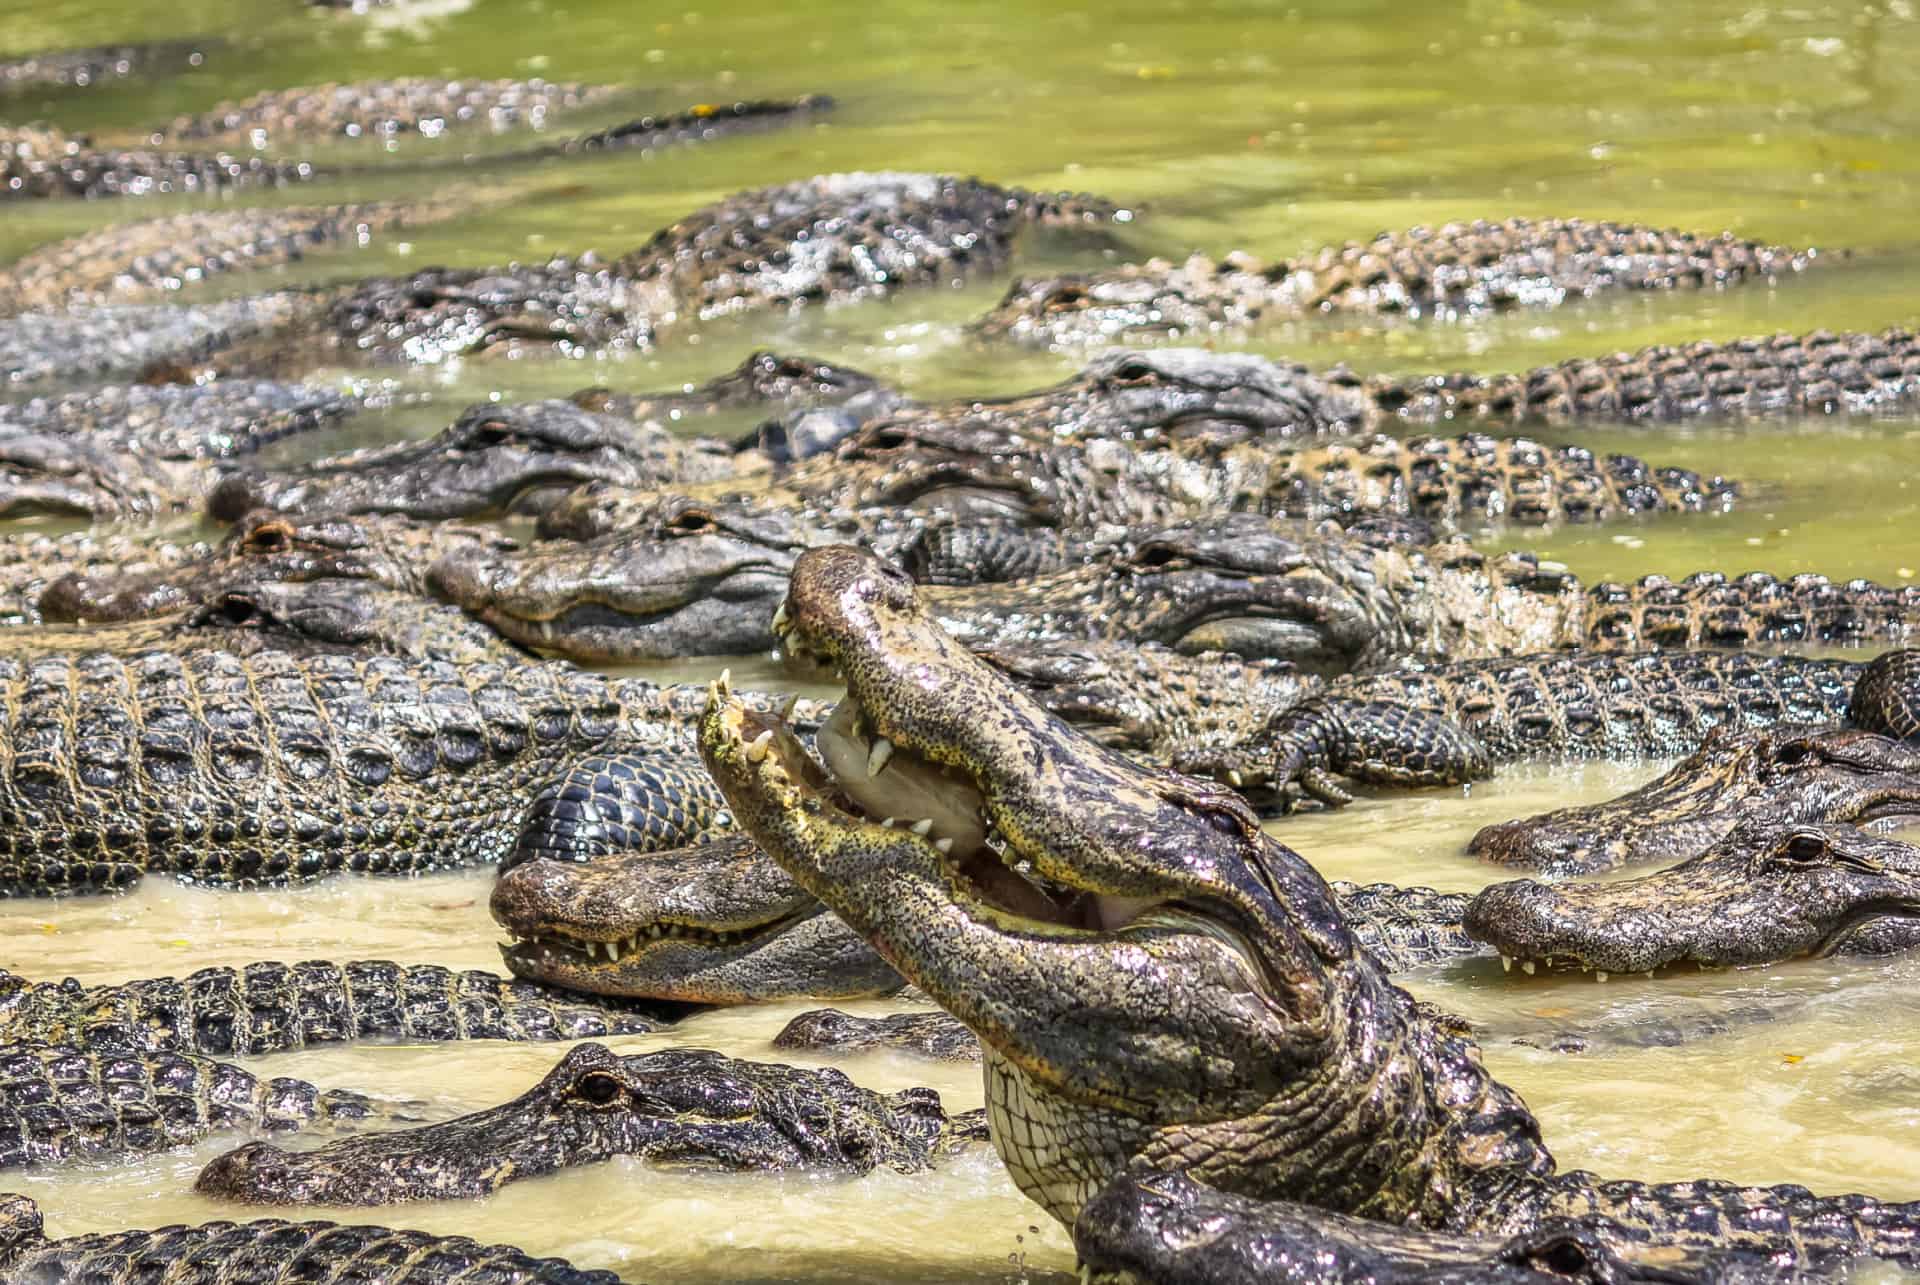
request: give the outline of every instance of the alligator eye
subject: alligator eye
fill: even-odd
[[[1796,766],[1806,761],[1812,752],[1810,747],[1803,741],[1793,741],[1782,746],[1775,752],[1774,759],[1776,764],[1784,766]]]
[[[594,1071],[582,1076],[574,1086],[574,1095],[593,1106],[608,1106],[621,1096],[625,1086],[615,1075],[602,1071]]]
[[[1115,383],[1135,385],[1157,382],[1160,373],[1145,361],[1131,360],[1122,363],[1112,371],[1111,378]]]
[[[257,527],[247,534],[242,543],[242,547],[251,552],[270,553],[282,551],[290,547],[293,542],[293,533],[285,523],[269,523]]]
[[[1135,566],[1150,569],[1164,568],[1181,560],[1179,553],[1171,547],[1164,545],[1146,545],[1138,551],[1132,561]]]
[[[1591,1257],[1585,1247],[1572,1240],[1560,1240],[1539,1248],[1529,1255],[1529,1264],[1545,1272],[1571,1279],[1581,1278],[1588,1275],[1592,1267]]]
[[[239,595],[228,595],[222,599],[217,608],[217,613],[226,623],[237,626],[254,622],[260,614],[255,603]]]
[[[686,510],[676,515],[664,524],[664,531],[674,534],[696,534],[710,532],[717,529],[717,525],[709,513],[699,510]]]
[[[1827,838],[1815,832],[1801,832],[1790,836],[1782,847],[1780,853],[1789,860],[1799,863],[1812,863],[1824,859],[1828,850]]]
[[[479,446],[491,446],[504,444],[515,440],[519,437],[513,426],[506,421],[498,419],[489,419],[475,426],[469,436],[469,444]]]

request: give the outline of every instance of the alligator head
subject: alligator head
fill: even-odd
[[[778,627],[789,645],[842,672],[850,692],[817,740],[827,767],[818,766],[777,716],[757,713],[717,688],[701,727],[702,752],[738,819],[776,859],[984,1043],[993,1137],[1018,1186],[1063,1222],[1113,1173],[1135,1159],[1259,1195],[1307,1193],[1346,1210],[1434,1210],[1433,1165],[1534,1164],[1538,1138],[1523,1108],[1423,1020],[1349,937],[1327,885],[1303,859],[1265,835],[1245,803],[1222,787],[1143,768],[1073,732],[940,630],[904,575],[853,549],[834,546],[801,555]],[[1515,1126],[1441,1162],[1449,1117],[1465,1102],[1497,1102]],[[1472,1082],[1444,1105],[1429,1089],[1428,1073]],[[1321,1159],[1351,1143],[1369,1159],[1336,1174]],[[1285,1116],[1312,1113],[1316,1141],[1305,1145]]]
[[[802,996],[848,997],[897,991],[901,979],[868,946],[747,838],[731,838],[672,851],[609,856],[588,863],[529,860],[502,874],[492,895],[491,912],[515,941],[501,949],[507,968],[517,976],[588,992],[720,1004],[750,1003]]]
[[[1550,885],[1524,880],[1492,885],[1471,902],[1463,921],[1468,932],[1510,958],[1606,973],[1648,972],[1667,965],[1740,966],[1838,954],[1887,954],[1920,946],[1920,849],[1843,824],[1788,825],[1763,815],[1742,825],[1701,855],[1665,871],[1628,881]]]
[[[281,473],[237,471],[222,479],[208,494],[208,511],[217,520],[232,520],[256,506],[292,513],[396,513],[421,518],[491,517],[512,513],[536,513],[572,488],[598,479],[632,486],[715,479],[732,472],[731,457],[716,443],[711,453],[699,443],[681,443],[663,429],[589,411],[568,400],[549,400],[515,405],[480,404],[465,411],[451,427],[429,439],[350,453]]]
[[[1646,786],[1611,800],[1563,809],[1484,827],[1469,842],[1470,853],[1502,865],[1555,877],[1598,872],[1630,865],[1680,861],[1702,853],[1747,819],[1768,820],[1777,826],[1798,823],[1896,823],[1920,819],[1920,749],[1865,730],[1782,725],[1760,730],[1717,729],[1698,750]]]
[[[936,1093],[920,1088],[884,1095],[861,1089],[836,1070],[814,1070],[736,1060],[707,1049],[675,1049],[621,1057],[598,1043],[576,1045],[535,1087],[509,1103],[440,1124],[348,1138],[298,1154],[258,1141],[214,1159],[194,1184],[203,1195],[249,1204],[371,1206],[411,1200],[478,1198],[517,1180],[627,1155],[665,1165],[726,1170],[825,1169],[864,1173],[883,1166],[909,1170],[925,1167],[949,1123]]]
[[[667,501],[648,526],[583,542],[549,541],[522,548],[468,548],[435,563],[428,578],[436,594],[460,606],[520,643],[586,661],[650,660],[697,654],[741,654],[767,649],[773,641],[766,624],[782,594],[797,551],[792,524],[769,512],[730,512],[729,506]]]

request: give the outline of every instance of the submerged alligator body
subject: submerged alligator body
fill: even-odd
[[[0,97],[57,89],[82,89],[106,85],[119,80],[203,65],[206,53],[220,44],[215,38],[147,41],[146,42],[48,50],[0,59]]]
[[[0,386],[26,386],[61,381],[142,378],[154,373],[171,380],[178,371],[191,370],[204,355],[288,329],[317,309],[316,296],[305,291],[285,291],[180,307],[172,304],[127,304],[79,307],[0,318]]]
[[[121,149],[97,144],[91,137],[71,135],[42,126],[0,126],[0,204],[11,199],[223,192],[243,187],[278,186],[307,181],[317,175],[313,165],[300,161],[269,159],[252,153],[171,151],[139,146]]]
[[[63,652],[0,656],[0,738],[11,769],[0,783],[0,890],[12,895],[111,890],[129,886],[146,873],[170,873],[204,885],[244,887],[340,872],[403,873],[496,861],[510,850],[519,826],[548,790],[564,805],[569,769],[600,754],[621,753],[639,767],[629,786],[638,841],[674,847],[725,826],[715,793],[691,752],[686,713],[694,694],[580,671],[561,664],[458,664],[368,653],[266,648],[245,653],[219,645],[161,646],[119,654],[80,647]]]
[[[1793,275],[1812,265],[1818,254],[1736,238],[1601,222],[1511,219],[1503,222],[1452,223],[1326,248],[1302,258],[1265,263],[1241,254],[1216,262],[1198,255],[1179,265],[1161,259],[1099,272],[1018,281],[978,328],[985,335],[1059,345],[1079,345],[1151,338],[1198,338],[1250,329],[1260,323],[1331,312],[1446,316],[1530,305],[1547,306],[1615,290],[1667,291],[1680,287],[1711,288]]]
[[[320,1089],[311,1083],[287,1077],[261,1078],[240,1067],[199,1056],[175,1053],[100,1053],[58,1044],[0,1043],[0,1171],[147,1153],[182,1146],[220,1131],[249,1130],[278,1135],[326,1125],[391,1117],[392,1109],[356,1092]]]
[[[1864,664],[1794,656],[1682,650],[1643,653],[1561,652],[1334,679],[1323,691],[1276,712],[1267,727],[1248,744],[1174,755],[1177,769],[1220,777],[1235,785],[1305,793],[1330,804],[1351,801],[1334,776],[1390,786],[1445,786],[1487,778],[1497,765],[1540,757],[1631,758],[1691,752],[1715,729],[1832,722],[1845,716]]]
[[[0,537],[0,625],[38,625],[46,619],[40,602],[51,583],[76,578],[162,575],[210,556],[213,548],[205,542],[141,533],[79,531],[53,536],[28,531]]]
[[[81,1280],[93,1285],[135,1285],[161,1278],[187,1285],[300,1285],[318,1278],[375,1280],[392,1285],[620,1285],[613,1272],[580,1270],[559,1259],[533,1257],[511,1247],[375,1226],[265,1220],[242,1224],[227,1222],[81,1235],[57,1240],[47,1238],[37,1205],[23,1195],[0,1195],[0,1271],[12,1285],[62,1285]]]
[[[1526,879],[1493,885],[1475,897],[1463,920],[1469,932],[1511,959],[1594,972],[1603,979],[1609,973],[1645,973],[1682,962],[1708,967],[1750,966],[1809,956],[1897,954],[1920,947],[1920,848],[1843,824],[1787,824],[1769,815],[1745,822],[1700,855],[1662,872],[1631,880],[1549,885]]]
[[[378,961],[306,962],[205,968],[187,976],[91,986],[74,981],[32,982],[0,971],[0,1043],[31,1042],[69,1046],[88,1055],[196,1054],[217,1057],[254,1056],[354,1041],[385,1039],[416,1043],[474,1040],[543,1041],[650,1032],[673,1014],[663,1006],[594,998],[482,972]]]
[[[474,1199],[521,1179],[626,1155],[686,1167],[744,1171],[811,1169],[863,1174],[879,1167],[914,1173],[985,1133],[980,1111],[949,1118],[937,1093],[920,1087],[884,1095],[855,1086],[842,1072],[740,1061],[705,1049],[677,1049],[623,1056],[591,1042],[574,1048],[532,1090],[498,1107],[440,1124],[338,1140],[315,1150],[293,1153],[260,1141],[211,1161],[194,1185],[201,1194],[243,1204],[373,1206],[428,1199]]]
[[[1646,785],[1617,798],[1489,825],[1473,835],[1468,852],[1500,865],[1556,878],[1602,872],[1628,866],[1682,861],[1702,853],[1750,818],[1764,818],[1778,825],[1834,823],[1899,824],[1920,821],[1920,748],[1860,728],[1812,727],[1784,724],[1764,730],[1717,730],[1695,752]]]
[[[211,139],[242,141],[255,148],[322,141],[329,138],[385,142],[416,134],[421,140],[437,140],[467,130],[502,132],[516,128],[545,129],[553,116],[606,102],[622,92],[618,87],[542,80],[450,80],[414,77],[385,80],[322,84],[267,91],[239,101],[222,102],[199,113],[178,116],[155,133],[160,142],[195,143]]]
[[[786,604],[793,643],[845,674],[855,718],[893,748],[885,771],[867,780],[815,765],[777,717],[747,710],[719,683],[701,727],[702,752],[745,829],[908,978],[982,1037],[992,1138],[1017,1187],[1066,1225],[1120,1172],[1182,1172],[1229,1195],[1294,1202],[1413,1228],[1506,1238],[1568,1216],[1612,1218],[1645,1244],[1760,1251],[1780,1266],[1819,1270],[1860,1255],[1920,1264],[1920,1206],[1707,1181],[1656,1185],[1558,1173],[1530,1111],[1483,1067],[1476,1047],[1394,986],[1346,929],[1327,885],[1299,856],[1262,832],[1254,815],[1231,792],[1138,766],[1077,736],[971,657],[933,623],[906,577],[851,549],[819,549],[802,557]],[[916,793],[938,799],[941,817],[968,817],[967,829],[935,822],[925,833],[873,821]]]

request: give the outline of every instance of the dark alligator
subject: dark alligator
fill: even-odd
[[[1920,946],[1920,849],[1843,824],[1792,824],[1764,815],[1744,822],[1700,855],[1664,871],[1632,880],[1550,885],[1523,879],[1483,889],[1466,911],[1465,924],[1471,935],[1529,967],[1579,968],[1603,979],[1610,973],[1644,973],[1683,962],[1706,967],[1750,966],[1798,958],[1902,953]]]
[[[204,210],[114,225],[81,234],[32,250],[0,272],[0,315],[28,310],[137,300],[182,290],[229,272],[259,270],[298,261],[314,252],[359,246],[393,229],[428,224],[473,211],[487,202],[476,192],[458,198],[408,202],[365,202],[330,206],[237,210]]]
[[[69,88],[80,89],[103,86],[121,80],[202,66],[207,52],[220,46],[218,38],[209,38],[168,40],[49,50],[0,58],[0,96],[13,96]]]
[[[196,510],[223,461],[250,453],[281,439],[335,424],[365,408],[367,399],[307,385],[242,380],[203,385],[116,386],[0,406],[0,516],[48,515],[143,521]]]
[[[45,1234],[38,1207],[26,1196],[0,1194],[0,1270],[11,1285],[61,1285],[82,1280],[92,1285],[136,1285],[162,1278],[222,1285],[298,1285],[320,1278],[376,1280],[394,1285],[620,1285],[612,1272],[580,1270],[559,1259],[533,1257],[509,1246],[480,1244],[467,1238],[363,1225],[265,1220],[242,1224],[221,1221],[195,1226],[169,1225],[158,1229],[86,1234],[51,1241]]]
[[[507,970],[517,976],[581,992],[713,1004],[740,1004],[801,997],[853,997],[894,992],[903,984],[896,972],[748,838],[736,837],[664,852],[592,852],[592,861],[522,860],[505,872],[494,887],[490,910],[512,940],[501,948]],[[1484,952],[1467,937],[1460,922],[1470,896],[1383,884],[1334,883],[1335,895],[1356,939],[1390,970],[1410,969]],[[611,789],[603,784],[589,806],[612,811]],[[522,836],[522,854],[543,825],[537,818]]]
[[[477,665],[507,666],[535,661],[534,656],[458,610],[406,593],[336,579],[306,583],[260,583],[222,590],[183,614],[168,643],[191,640],[187,631],[204,631],[214,645],[242,654],[293,648],[309,651],[331,650],[358,656],[379,653],[421,661],[440,661],[454,666]],[[116,627],[94,627],[93,646]],[[41,634],[56,632],[58,626],[48,626]]]
[[[1864,665],[1847,661],[1737,652],[1671,650],[1636,653],[1579,651],[1548,653],[1336,678],[1322,691],[1277,711],[1262,732],[1238,746],[1219,745],[1173,754],[1173,767],[1248,788],[1271,789],[1290,797],[1303,794],[1335,806],[1352,800],[1335,778],[1397,787],[1457,785],[1490,777],[1497,765],[1538,758],[1639,758],[1692,752],[1715,729],[1832,722],[1845,716]]]
[[[992,1138],[1017,1186],[1064,1224],[1121,1171],[1181,1171],[1228,1194],[1305,1204],[1423,1229],[1508,1238],[1556,1217],[1603,1215],[1648,1243],[1754,1250],[1816,1270],[1862,1254],[1920,1265],[1920,1206],[1708,1181],[1654,1185],[1559,1173],[1525,1104],[1483,1069],[1476,1046],[1392,984],[1347,931],[1328,887],[1303,859],[1267,835],[1235,794],[1137,765],[1076,735],[975,659],[934,624],[907,577],[850,548],[808,552],[797,566],[787,605],[794,642],[843,671],[858,718],[895,748],[885,772],[873,780],[823,773],[777,717],[750,711],[718,683],[700,732],[703,754],[745,829],[908,978],[982,1037]],[[970,818],[965,829],[883,827],[868,816],[902,813],[916,799],[938,800],[940,816]]]
[[[1468,852],[1500,865],[1556,878],[1607,871],[1626,866],[1677,862],[1703,853],[1748,818],[1770,818],[1778,824],[1811,823],[1901,824],[1920,820],[1920,748],[1857,728],[1811,727],[1784,724],[1766,730],[1717,730],[1692,754],[1647,785],[1613,799],[1489,825],[1474,834]]]
[[[307,181],[317,175],[313,165],[303,161],[270,159],[251,152],[185,152],[143,147],[118,148],[99,143],[86,135],[70,135],[50,127],[0,125],[0,204],[13,198],[98,197],[176,193],[213,193],[251,186],[278,186]]]
[[[1452,223],[1323,248],[1306,256],[1267,263],[1239,253],[1216,262],[1198,254],[1181,265],[1158,259],[1107,270],[1016,281],[1000,304],[977,325],[983,335],[1059,345],[1107,343],[1152,337],[1193,339],[1247,330],[1258,325],[1332,311],[1447,316],[1523,306],[1547,306],[1615,290],[1667,291],[1680,287],[1711,288],[1796,274],[1813,264],[1819,255],[1722,234],[1716,236],[1604,222],[1512,219],[1501,222]]]
[[[980,1046],[970,1031],[943,1011],[895,1013],[880,1017],[858,1017],[832,1008],[810,1011],[796,1016],[772,1038],[773,1049],[839,1054],[885,1049],[939,1061],[980,1061]]]
[[[741,1061],[705,1049],[676,1049],[622,1056],[592,1042],[572,1048],[533,1089],[498,1107],[435,1125],[341,1139],[317,1149],[294,1154],[260,1141],[212,1160],[194,1184],[200,1194],[245,1204],[375,1206],[414,1200],[479,1198],[515,1181],[625,1155],[674,1166],[739,1171],[809,1169],[864,1174],[878,1168],[914,1173],[986,1133],[981,1111],[949,1117],[936,1092],[920,1087],[884,1095],[855,1086],[841,1071]]]
[[[653,487],[733,477],[737,468],[734,454],[720,442],[679,437],[661,427],[586,409],[566,399],[502,405],[481,403],[467,409],[451,426],[431,438],[357,450],[282,472],[229,472],[208,491],[208,512],[217,520],[232,521],[259,507],[298,515],[395,514],[424,519],[478,518],[533,511],[581,483],[598,480]]]
[[[1634,1281],[1682,1285],[1761,1285],[1810,1279],[1791,1267],[1776,1266],[1764,1254],[1644,1243],[1630,1228],[1603,1218],[1551,1218],[1504,1240],[1420,1230],[1279,1201],[1261,1201],[1216,1190],[1179,1173],[1122,1173],[1086,1203],[1073,1224],[1075,1246],[1086,1285],[1380,1285],[1625,1285]]]
[[[411,78],[311,85],[262,92],[240,101],[225,101],[198,113],[179,116],[154,132],[154,142],[196,143],[211,139],[232,140],[260,149],[292,142],[305,144],[333,138],[385,142],[409,135],[432,141],[468,130],[501,132],[517,128],[546,129],[552,117],[608,101],[623,92],[619,87],[543,80],[453,79]]]
[[[0,895],[121,890],[148,873],[169,873],[200,884],[235,888],[304,880],[336,872],[402,873],[493,862],[510,851],[521,824],[542,807],[566,807],[582,767],[616,753],[635,767],[626,785],[635,842],[670,847],[725,830],[727,819],[691,748],[689,721],[697,692],[585,672],[560,663],[459,663],[304,647],[237,648],[199,643],[113,652],[72,649],[0,655],[0,737],[11,768],[0,781]]]
[[[247,1130],[279,1134],[390,1117],[394,1110],[363,1095],[345,1090],[322,1090],[307,1081],[283,1077],[264,1079],[238,1066],[199,1056],[171,1053],[137,1054],[101,1053],[65,1045],[0,1043],[0,1171],[148,1153],[183,1146],[220,1131]]]
[[[29,531],[0,536],[0,625],[37,625],[44,620],[41,600],[49,584],[71,579],[89,581],[96,577],[163,575],[211,556],[212,545],[180,536],[161,536],[144,533],[77,531],[55,536]]]
[[[474,1040],[543,1041],[650,1032],[679,1015],[672,1006],[600,999],[480,972],[378,961],[308,961],[205,968],[188,975],[91,986],[75,981],[31,982],[0,970],[0,1043],[33,1042],[71,1046],[86,1053],[103,1055],[196,1054],[218,1057],[255,1056],[347,1042],[383,1039],[417,1043]]]

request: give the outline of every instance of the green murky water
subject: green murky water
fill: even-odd
[[[1647,343],[1821,327],[1860,330],[1920,321],[1920,23],[1911,0],[1793,7],[1726,3],[1204,3],[787,5],[419,1],[359,16],[307,10],[294,0],[185,0],[169,5],[11,0],[0,7],[0,44],[11,50],[204,34],[223,37],[200,68],[176,77],[0,101],[0,113],[112,135],[270,87],[391,75],[529,76],[626,84],[631,95],[577,119],[583,126],[704,101],[828,91],[843,105],[818,126],[644,156],[618,155],[491,177],[483,165],[426,181],[502,197],[465,218],[298,264],[287,280],[628,249],[674,217],[736,189],[837,169],[920,168],[1109,194],[1142,212],[1114,243],[1030,245],[1021,270],[1236,248],[1274,257],[1324,242],[1453,217],[1580,214],[1736,232],[1854,253],[1778,288],[1624,299],[1442,324],[1354,318],[1277,326],[1245,341],[1256,350],[1367,370],[1502,369]],[[1489,1062],[1528,1096],[1564,1164],[1647,1178],[1714,1175],[1920,1199],[1920,969],[1899,962],[1867,968],[1827,964],[1600,986],[1462,966],[1414,985],[1489,1027]],[[1067,1240],[1013,1191],[989,1156],[928,1176],[840,1181],[682,1176],[619,1163],[516,1186],[489,1202],[382,1211],[380,1219],[510,1241],[645,1280],[1065,1280]],[[1758,568],[1909,581],[1920,568],[1920,422],[1906,420],[1675,430],[1581,429],[1580,441],[1743,479],[1750,498],[1736,514],[1492,538],[1565,560],[1588,578]],[[0,905],[1,965],[26,973],[106,980],[258,958],[362,955],[478,966],[494,963],[481,874],[240,897],[157,886],[111,902]],[[615,361],[469,362],[403,377],[436,398],[355,435],[431,432],[471,399],[563,393],[592,382],[647,389],[708,378],[760,344],[807,351],[872,370],[924,395],[1004,392],[1056,378],[1079,357],[982,346],[961,330],[1005,289],[997,278],[956,290],[679,333],[657,353]],[[1285,837],[1334,875],[1472,888],[1492,877],[1458,853],[1478,824],[1636,785],[1655,765],[1524,772],[1462,797],[1367,802],[1341,815],[1286,822]],[[350,1049],[272,1060],[273,1071],[434,1102],[449,1114],[499,1101],[542,1074],[557,1049]],[[55,1233],[226,1214],[187,1192],[194,1171],[230,1139],[184,1155],[9,1180],[42,1200]],[[1641,1022],[1755,998],[1804,1000],[1786,1018],[1685,1048],[1566,1056],[1511,1043],[1513,1031]],[[322,156],[380,161],[392,170],[245,200],[294,203],[419,193],[410,161],[511,145],[467,134],[461,141],[331,146]],[[191,206],[170,200],[0,206],[0,261],[84,228]],[[759,1056],[793,1007],[698,1016],[667,1038]],[[959,1108],[980,1098],[973,1072],[861,1057],[848,1070],[875,1088],[932,1082]]]

